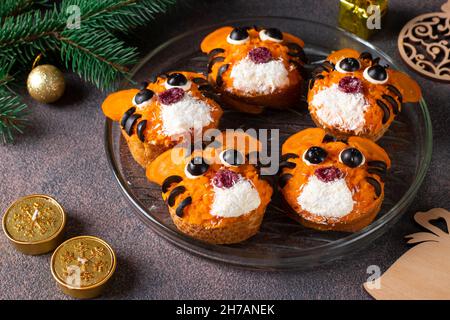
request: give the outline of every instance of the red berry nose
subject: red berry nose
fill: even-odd
[[[179,101],[183,98],[184,94],[184,90],[180,88],[171,88],[167,90],[166,90],[158,95],[159,101],[163,104],[167,105],[175,103]]]
[[[324,167],[316,169],[314,173],[316,177],[320,180],[324,182],[331,182],[339,179],[344,177],[344,173],[340,170],[338,168],[331,166],[333,167]]]
[[[254,63],[259,64],[270,62],[269,61],[273,58],[269,49],[265,47],[259,47],[252,49],[249,53],[249,57]]]
[[[218,171],[217,171],[214,177],[213,178],[212,182],[216,187],[221,188],[231,188],[239,179],[239,175],[236,173],[230,170],[226,169],[222,169]]]
[[[340,90],[346,93],[358,93],[362,92],[363,86],[361,81],[358,77],[347,76],[342,78],[339,82],[338,86]]]

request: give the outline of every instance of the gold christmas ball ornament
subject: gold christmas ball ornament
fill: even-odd
[[[63,73],[55,66],[46,64],[47,65],[40,65],[32,69],[32,70],[28,76],[27,83],[27,87],[28,91],[32,98],[40,102],[45,103],[51,103],[57,101],[64,94],[65,88],[65,81]]]

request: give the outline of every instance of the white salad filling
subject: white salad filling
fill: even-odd
[[[288,71],[284,65],[282,60],[272,60],[266,63],[259,63],[261,64],[254,63],[247,55],[247,57],[238,62],[232,69],[230,75],[233,81],[233,88],[242,91],[246,94],[269,94],[278,89],[289,85]]]
[[[303,187],[297,200],[302,209],[319,216],[337,218],[342,217],[350,213],[353,209],[354,203],[351,192],[343,178],[328,182],[320,181],[314,174]]]
[[[204,127],[210,124],[213,120],[211,116],[211,107],[205,102],[192,96],[191,94],[185,93],[184,97],[178,102],[168,105],[161,104],[161,117],[163,125],[162,131],[165,135],[170,136],[183,134],[195,129],[196,130],[200,130]]]
[[[258,208],[261,202],[258,191],[254,187],[248,180],[242,178],[229,188],[219,188],[214,185],[214,198],[210,213],[214,216],[229,218],[232,217],[238,217]]]
[[[348,93],[342,92],[336,84],[331,85],[333,86],[324,89],[315,94],[310,104],[316,109],[316,116],[324,123],[328,125],[342,130],[351,131],[358,133],[362,131],[365,123],[365,113],[369,106],[363,94],[361,93]]]

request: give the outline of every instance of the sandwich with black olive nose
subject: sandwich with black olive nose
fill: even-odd
[[[371,54],[367,52],[360,53],[352,49],[343,49],[332,53],[327,57],[326,61],[313,72],[313,77],[309,84],[308,103],[310,114],[316,125],[323,128],[332,135],[342,138],[354,135],[364,137],[375,141],[383,135],[402,108],[402,104],[406,102],[417,102],[421,96],[421,90],[417,83],[407,75],[381,64],[379,58],[373,58]]]
[[[206,36],[201,44],[201,50],[209,55],[208,72],[208,78],[210,82],[221,95],[224,101],[238,110],[250,113],[261,113],[264,107],[277,108],[285,108],[295,106],[299,103],[302,89],[303,77],[303,66],[306,61],[306,56],[303,50],[304,41],[292,35],[275,28],[239,27],[226,27],[220,28]]]
[[[339,140],[329,135],[322,128],[310,128],[299,132],[288,138],[282,147],[282,154],[280,168],[279,186],[293,218],[308,227],[320,230],[328,230],[354,232],[366,227],[374,220],[380,209],[384,198],[384,185],[383,178],[390,167],[390,160],[386,152],[371,140],[354,136],[344,140]]]
[[[241,242],[255,235],[259,229],[267,206],[272,194],[272,187],[268,182],[260,177],[259,169],[248,161],[248,154],[259,151],[260,143],[251,136],[226,132],[215,140],[202,151],[195,151],[189,154],[185,149],[177,148],[166,151],[155,159],[147,168],[146,176],[150,181],[161,185],[162,196],[167,205],[171,217],[175,225],[182,233],[202,241],[215,244],[228,244]]]
[[[190,72],[172,72],[159,75],[154,81],[143,83],[140,89],[131,89],[118,91],[108,96],[102,104],[102,110],[107,117],[120,123],[123,136],[126,140],[133,157],[144,168],[159,155],[179,143],[191,138],[195,132],[200,133],[212,128],[217,128],[223,112],[221,108],[211,97],[212,88],[202,74]]]

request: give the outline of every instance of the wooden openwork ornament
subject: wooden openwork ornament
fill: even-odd
[[[450,81],[450,0],[441,6],[442,12],[437,12],[420,15],[408,22],[401,31],[398,38],[398,46],[400,54],[403,60],[415,71],[430,78],[442,81]]]
[[[377,299],[387,300],[396,299],[421,299],[446,300],[450,299],[450,235],[448,231],[450,228],[450,212],[440,208],[436,208],[426,212],[419,212],[415,214],[414,218],[417,223],[431,232],[420,232],[405,236],[409,239],[408,244],[417,244],[403,255],[379,278],[374,281],[379,281],[378,286],[374,286],[374,282],[365,282],[364,287],[368,293]],[[446,222],[447,228],[445,231],[431,222],[442,219]]]

